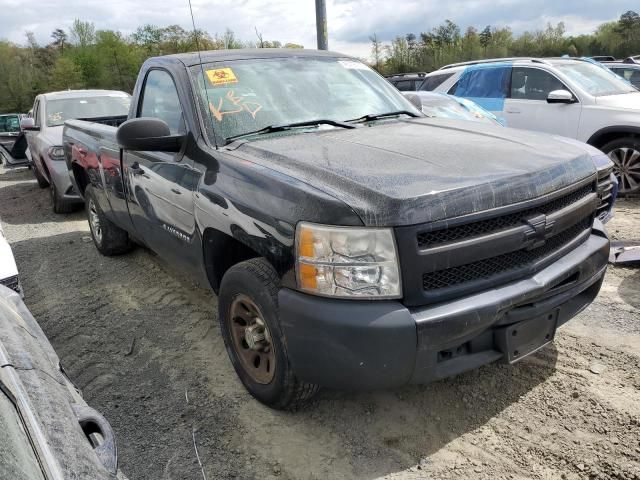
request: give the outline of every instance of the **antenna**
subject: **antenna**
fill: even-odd
[[[198,55],[200,68],[203,81],[203,86],[205,93],[207,103],[207,107],[206,109],[210,118],[210,124],[212,129],[214,129],[214,124],[212,114],[210,107],[211,103],[208,94],[208,90],[206,87],[206,78],[203,66],[198,37],[198,33],[195,22],[191,2],[191,0],[188,0],[191,18],[194,32],[194,36],[196,44],[196,48]],[[214,134],[214,143],[217,149],[217,139]]]

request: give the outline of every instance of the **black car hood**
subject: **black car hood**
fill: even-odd
[[[335,129],[312,133],[291,134],[230,145],[236,155],[303,181],[345,202],[359,215],[366,226],[390,226],[409,225],[445,219],[532,199],[570,185],[595,173],[594,163],[586,149],[559,141],[547,135],[472,122],[442,119],[417,119],[364,126],[352,130]]]

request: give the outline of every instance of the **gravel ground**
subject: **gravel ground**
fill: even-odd
[[[319,479],[524,478],[559,479],[640,479],[640,269],[610,268],[601,294],[593,305],[557,333],[555,344],[512,367],[496,364],[434,384],[366,394],[323,391],[305,411],[294,413],[275,412],[260,405],[245,392],[230,364],[216,322],[217,297],[174,274],[153,254],[141,248],[121,258],[100,257],[90,240],[84,213],[53,215],[46,190],[39,190],[29,170],[3,171],[0,166],[0,217],[15,254],[26,292],[25,301],[55,347],[71,379],[82,389],[88,402],[103,412],[116,430],[122,470],[132,479]],[[640,238],[640,201],[620,202],[609,231],[617,239]]]

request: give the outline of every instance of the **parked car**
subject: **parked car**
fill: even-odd
[[[603,62],[601,63],[619,76],[631,83],[635,88],[640,88],[640,64],[635,64],[620,62]]]
[[[59,359],[42,330],[16,292],[0,284],[0,416],[2,428],[2,447],[0,451],[0,478],[15,480],[59,479],[126,480],[124,474],[118,469],[117,454],[114,434],[107,420],[98,412],[87,404],[61,368]]]
[[[26,154],[27,147],[26,140],[20,126],[20,121],[26,116],[23,114],[6,114],[0,116],[0,163],[4,163],[5,167],[11,167],[29,165],[29,160]]]
[[[194,280],[217,292],[221,333],[234,368],[250,394],[271,407],[286,408],[302,404],[322,386],[345,389],[377,389],[436,380],[500,359],[513,364],[553,340],[556,329],[588,305],[599,291],[607,265],[609,241],[596,212],[599,204],[595,163],[584,148],[540,134],[475,122],[427,118],[384,79],[356,59],[332,52],[276,49],[201,52],[147,59],[138,76],[128,120],[117,128],[76,120],[66,122],[63,135],[67,164],[79,193],[85,198],[90,230],[97,249],[106,256],[126,253],[135,242],[146,246]],[[140,189],[158,199],[149,209],[136,193]],[[157,178],[159,167],[169,165],[174,173]]]
[[[401,73],[392,75],[385,77],[386,79],[400,91],[416,91],[423,81],[426,75],[426,72],[418,72],[414,73]]]
[[[4,146],[5,148],[10,149],[16,139],[21,134],[20,121],[26,115],[17,113],[15,114],[0,114],[0,145]]]
[[[471,62],[447,66],[427,76],[426,80],[435,77],[434,82],[442,80],[433,90],[471,99],[497,116],[505,119],[507,126],[541,131],[577,139],[604,151],[613,160],[620,187],[620,194],[636,193],[640,191],[640,142],[637,136],[640,132],[640,92],[631,85],[598,64],[588,60],[565,58],[522,58]]]
[[[425,115],[435,118],[448,118],[501,125],[503,124],[492,114],[470,100],[442,93],[422,92],[407,92],[403,94],[416,106],[419,105]],[[610,158],[596,148],[579,141],[559,136],[553,136],[558,140],[571,143],[585,150],[592,158],[598,174],[598,195],[600,199],[597,216],[603,223],[607,223],[613,216],[613,209],[619,188],[617,179],[613,171],[614,165]]]
[[[13,290],[22,296],[23,296],[23,291],[16,263],[10,246],[5,236],[1,223],[0,225],[0,284]]]
[[[424,114],[429,117],[444,118],[484,122],[496,125],[502,125],[497,117],[470,100],[442,93],[423,91],[411,92],[404,93],[404,96],[411,101],[414,105],[419,107]],[[413,100],[413,96],[417,97],[417,101]]]
[[[41,188],[50,187],[53,210],[57,213],[68,213],[82,203],[82,199],[73,188],[64,161],[64,152],[62,146],[62,132],[64,121],[71,119],[83,118],[98,121],[106,117],[127,116],[131,96],[121,91],[99,90],[70,90],[39,95],[34,99],[33,116],[22,120],[22,126],[26,133],[35,178]]]
[[[616,60],[617,59],[613,56],[607,55],[599,55],[601,56],[597,56],[587,57],[593,60],[599,62],[615,62]]]
[[[632,64],[640,63],[640,55],[636,55],[634,56],[630,56],[623,60],[623,63]]]

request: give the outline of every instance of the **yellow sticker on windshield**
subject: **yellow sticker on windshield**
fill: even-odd
[[[206,71],[207,76],[213,86],[219,85],[232,84],[239,82],[234,73],[232,69],[227,67],[228,68],[224,68],[209,70]]]

